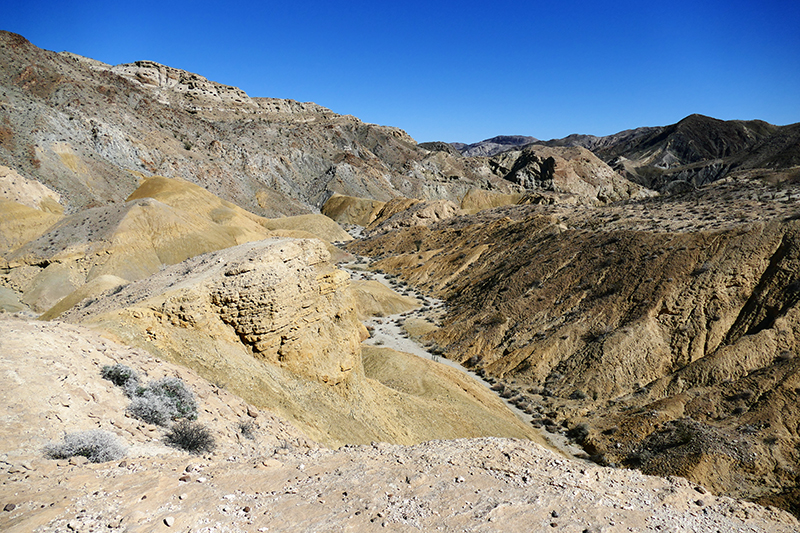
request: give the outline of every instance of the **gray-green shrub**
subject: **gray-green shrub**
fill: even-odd
[[[113,433],[101,430],[90,430],[65,434],[62,442],[45,445],[44,454],[50,459],[66,459],[76,456],[83,456],[93,463],[105,462],[115,460],[124,456],[126,451],[124,447]]]
[[[127,411],[134,417],[155,425],[166,426],[172,421],[180,419],[194,420],[197,416],[197,404],[193,393],[181,379],[172,377],[167,377],[151,382],[143,387],[138,387],[131,396],[131,401]]]
[[[129,383],[138,384],[139,379],[138,374],[134,369],[122,364],[118,363],[113,365],[104,365],[100,373],[102,378],[110,381],[116,385],[126,389],[129,388]]]

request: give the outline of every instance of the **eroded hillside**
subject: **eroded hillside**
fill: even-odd
[[[149,61],[113,66],[72,54],[43,51],[16,34],[0,34],[0,310],[56,323],[2,320],[3,474],[1,528],[21,531],[107,528],[134,531],[224,523],[231,530],[407,527],[494,530],[533,524],[582,530],[659,530],[676,523],[695,531],[796,529],[796,521],[779,511],[710,495],[700,484],[720,493],[796,509],[798,446],[797,382],[800,258],[797,171],[763,170],[664,199],[622,176],[634,167],[609,165],[584,147],[532,145],[482,157],[465,157],[444,143],[418,144],[400,129],[368,124],[310,103],[255,97],[195,74]],[[221,436],[220,449],[185,467],[186,457],[164,446],[164,429],[134,421],[121,392],[98,377],[102,364],[121,361],[149,374],[180,376],[195,385],[205,406],[199,417]],[[43,459],[42,446],[57,433],[95,427],[107,429],[131,443],[131,462],[91,466],[76,458],[58,463]],[[361,321],[421,306],[424,310],[402,322],[408,334],[494,381],[494,392],[461,371],[385,347],[360,345],[369,333]],[[446,300],[444,308],[336,267],[335,261],[354,258],[339,247],[352,238],[335,222],[361,225],[368,238],[348,245],[420,289]],[[693,481],[664,480],[569,461],[540,448],[542,429],[569,434],[597,463],[632,466],[661,475],[679,474]],[[672,164],[678,146],[644,145],[649,128],[616,137],[643,149],[641,169]],[[791,161],[793,130],[763,126],[782,139],[743,145]],[[532,426],[508,410],[498,394],[534,417]],[[678,163],[716,169],[705,153]],[[684,124],[670,139],[686,138],[697,129]],[[333,452],[310,441],[332,446],[375,443]],[[80,324],[128,346],[98,339]],[[25,487],[39,495],[20,499]]]
[[[424,149],[400,129],[363,123],[355,117],[339,115],[316,104],[268,98],[251,98],[241,90],[211,81],[197,74],[147,61],[115,66],[67,53],[55,53],[37,48],[19,35],[0,31],[0,162],[36,179],[64,195],[71,211],[125,200],[137,187],[140,175],[158,175],[185,179],[256,214],[271,216],[314,212],[334,193],[385,200],[398,196],[459,199],[471,188],[495,188],[505,193],[515,188],[490,172],[484,163]]]
[[[524,527],[612,531],[660,531],[669,526],[700,532],[737,531],[795,532],[799,523],[787,513],[708,494],[703,488],[679,479],[669,480],[569,461],[527,440],[488,438],[430,442],[411,447],[381,443],[330,450],[319,446],[282,419],[203,379],[196,372],[108,340],[85,328],[72,325],[0,318],[0,481],[0,529],[7,532],[117,531],[144,532],[160,530],[273,531],[365,531],[446,529],[480,531],[512,530]],[[164,443],[164,429],[126,415],[127,399],[121,388],[99,376],[102,366],[124,364],[150,379],[179,378],[196,393],[199,404],[198,422],[212,432],[217,445],[214,453],[191,455]],[[124,458],[92,464],[83,456],[54,460],[43,457],[43,447],[77,430],[106,430],[125,446]]]
[[[800,318],[800,238],[797,205],[800,187],[785,183],[779,188],[743,177],[727,180],[690,195],[581,209],[552,206],[507,207],[469,216],[454,217],[431,225],[381,232],[351,244],[348,249],[380,258],[376,265],[447,301],[449,310],[437,330],[425,336],[449,357],[501,381],[514,401],[535,413],[537,424],[553,431],[569,431],[598,462],[639,467],[648,472],[683,475],[728,494],[755,499],[766,498],[792,508],[798,441],[796,399]]]

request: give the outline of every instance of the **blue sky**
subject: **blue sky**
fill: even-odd
[[[201,74],[211,80],[240,87],[250,95],[308,100],[369,122],[401,127],[420,142],[433,140],[474,142],[500,134],[521,134],[547,139],[578,133],[605,135],[634,127],[671,124],[694,112],[724,119],[760,119],[777,124],[800,122],[800,4],[797,0],[644,2],[636,1],[511,2],[383,1],[193,1],[96,2],[0,0],[0,28],[22,34],[38,47],[56,51],[67,50],[112,64],[148,59]]]

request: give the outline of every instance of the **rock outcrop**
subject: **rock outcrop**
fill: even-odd
[[[436,379],[441,394],[429,395],[430,386],[421,391],[397,390],[364,374],[360,343],[368,334],[357,318],[356,302],[348,274],[330,265],[327,250],[320,240],[281,239],[257,241],[196,257],[113,291],[76,305],[59,319],[94,325],[130,345],[141,347],[155,356],[190,367],[214,383],[218,383],[260,407],[274,410],[320,442],[334,446],[379,440],[409,444],[431,439],[499,435],[542,440],[487,390],[482,391],[472,379],[455,372]],[[433,362],[420,360],[421,372],[431,374]],[[407,299],[397,297],[387,304],[407,306]],[[384,366],[402,355],[383,354]]]
[[[544,190],[574,195],[577,202],[606,203],[632,198],[640,198],[652,195],[651,192],[621,177],[605,163],[585,148],[576,147],[562,148],[532,144],[521,150],[511,150],[491,157],[488,161],[494,173],[506,180],[519,185],[528,191]]]
[[[63,319],[80,322],[88,317],[131,308],[147,307],[147,318],[139,317],[135,311],[125,312],[136,320],[153,321],[197,331],[198,336],[217,335],[239,339],[255,358],[305,378],[335,385],[345,382],[353,372],[361,373],[359,349],[363,330],[356,318],[355,302],[349,290],[349,276],[328,263],[328,252],[320,241],[283,238],[253,242],[209,255],[201,255],[122,289],[115,294],[65,314]]]

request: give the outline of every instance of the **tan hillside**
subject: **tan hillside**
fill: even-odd
[[[375,219],[378,213],[385,203],[379,201],[366,198],[357,198],[338,194],[334,194],[331,198],[326,201],[321,210],[322,214],[341,224],[355,224],[366,227]]]
[[[460,207],[465,213],[474,214],[485,209],[489,209],[509,205],[519,204],[525,195],[521,193],[513,194],[507,194],[499,193],[477,189],[471,189],[461,200]]]
[[[60,203],[62,197],[50,188],[37,181],[25,178],[13,169],[0,165],[0,198],[18,203],[39,210],[57,215],[63,215],[63,207]]]
[[[360,343],[368,334],[357,320],[356,304],[348,274],[329,265],[326,247],[318,240],[273,239],[251,243],[204,255],[166,269],[62,315],[65,320],[90,324],[114,335],[122,342],[143,348],[155,356],[193,368],[210,381],[220,384],[258,406],[271,409],[292,422],[316,440],[327,444],[366,443],[377,440],[409,444],[429,439],[492,435],[543,440],[486,391],[478,397],[456,381],[437,396],[392,389],[364,375]],[[440,398],[448,397],[450,404],[443,404]],[[391,301],[404,302],[397,294]],[[406,310],[413,300],[405,299]],[[441,380],[452,382],[452,375]]]
[[[91,209],[63,218],[38,237],[6,256],[12,268],[6,275],[8,285],[23,295],[23,301],[39,312],[46,311],[62,298],[99,276],[115,276],[130,281],[141,279],[164,267],[200,254],[278,235],[343,240],[351,239],[336,223],[321,215],[310,215],[273,220],[264,219],[222,200],[196,185],[184,181],[160,177],[145,178],[142,184],[125,203]],[[8,211],[10,228],[14,228],[29,219],[17,215],[28,208],[20,207]],[[56,216],[35,211],[34,220],[57,220]],[[41,223],[28,230],[40,232]],[[17,230],[16,235],[25,235],[23,231]]]
[[[0,198],[0,253],[6,255],[28,242],[40,236],[61,218],[59,215],[34,208],[12,201]]]

